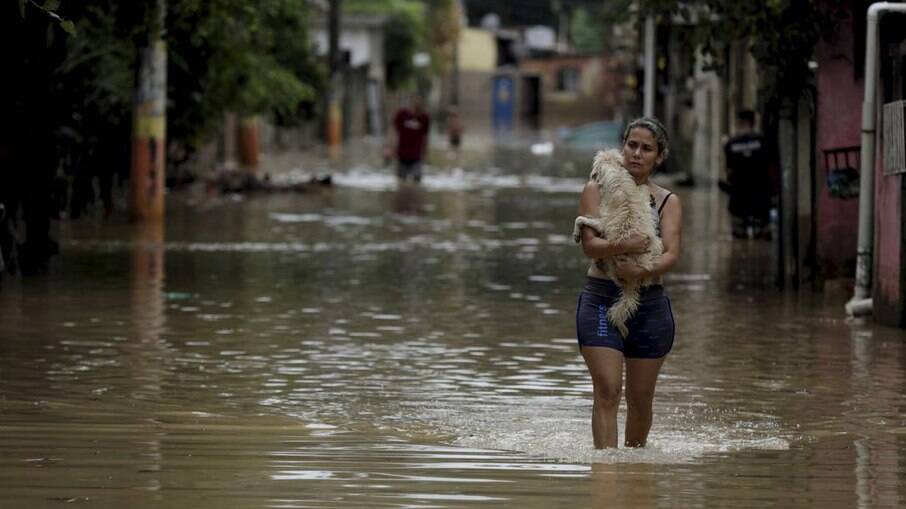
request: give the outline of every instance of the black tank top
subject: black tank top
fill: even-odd
[[[652,215],[657,235],[660,237],[661,236],[660,223],[660,217],[664,207],[667,201],[673,193],[669,191],[667,195],[661,203],[659,207],[656,205],[656,201],[653,195],[650,195],[650,202]]]

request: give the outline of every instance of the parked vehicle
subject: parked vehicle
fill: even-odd
[[[563,144],[570,148],[581,149],[596,149],[603,150],[611,148],[618,148],[621,143],[622,131],[623,127],[620,123],[609,121],[602,121],[585,124],[577,127],[563,130],[560,135]]]

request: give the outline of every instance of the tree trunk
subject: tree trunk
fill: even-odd
[[[342,141],[342,108],[341,101],[342,97],[341,90],[343,86],[341,73],[343,66],[339,44],[341,9],[341,0],[330,0],[329,9],[329,60],[330,84],[327,96],[327,102],[325,110],[325,139],[329,147],[338,147]]]
[[[256,115],[241,117],[238,126],[237,140],[240,164],[245,168],[251,172],[255,171],[259,162],[259,142],[258,119]]]

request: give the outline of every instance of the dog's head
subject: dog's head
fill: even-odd
[[[611,171],[617,169],[625,171],[623,167],[623,157],[621,151],[614,149],[610,149],[605,151],[598,151],[594,159],[593,166],[589,179],[601,185],[603,176],[607,171]]]

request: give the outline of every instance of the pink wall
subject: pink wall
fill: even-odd
[[[833,40],[821,41],[818,46],[818,124],[817,141],[819,178],[824,183],[825,169],[823,150],[831,148],[860,145],[861,111],[864,88],[864,79],[855,80],[853,72],[853,25],[850,19],[841,22]],[[875,236],[873,270],[873,303],[875,319],[882,324],[906,326],[906,316],[904,312],[903,263],[904,259],[902,231],[902,176],[884,176],[881,141],[879,137],[875,165]],[[851,277],[852,273],[843,269],[855,256],[858,228],[858,199],[843,200],[832,198],[828,193],[826,186],[822,185],[819,192],[818,205],[818,259],[822,278]],[[884,96],[879,86],[879,98]]]
[[[874,290],[873,295],[875,314],[878,321],[885,324],[903,326],[903,309],[901,279],[903,253],[901,253],[902,243],[901,225],[902,217],[901,175],[884,176],[882,157],[878,157],[876,162],[875,245]]]
[[[819,274],[822,279],[829,279],[854,276],[854,263],[856,254],[858,221],[858,198],[844,199],[834,198],[829,195],[826,185],[826,171],[823,151],[827,149],[860,145],[861,107],[864,80],[854,80],[853,63],[853,38],[852,23],[848,20],[843,20],[833,40],[820,42],[817,49],[819,67],[817,73],[818,96],[817,121],[817,176],[819,184],[817,210],[817,251]]]

